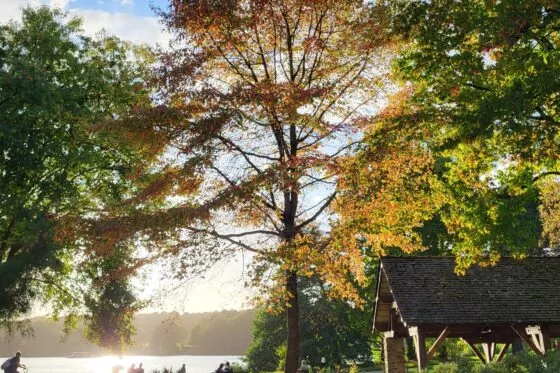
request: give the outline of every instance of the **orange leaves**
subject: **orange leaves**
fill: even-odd
[[[334,299],[348,300],[357,306],[363,305],[363,301],[358,294],[357,288],[364,285],[366,281],[361,249],[353,245],[344,245],[341,240],[334,240],[314,230],[304,233],[298,234],[292,242],[282,244],[275,250],[271,250],[270,256],[276,258],[274,262],[278,264],[278,268],[274,271],[272,281],[268,282],[257,276],[254,284],[258,286],[267,297],[260,300],[268,305],[270,313],[280,312],[286,308],[288,298],[293,295],[286,292],[286,279],[283,275],[287,272],[296,272],[299,278],[319,278],[324,285],[328,296]],[[256,259],[257,263],[262,260],[269,262],[270,258],[261,257]]]
[[[167,16],[184,48],[166,55],[162,76],[162,100],[169,108],[171,119],[154,122],[154,135],[163,137],[169,148],[178,149],[178,158],[169,162],[175,164],[194,162],[197,166],[191,172],[204,178],[175,178],[171,168],[161,167],[167,161],[162,155],[154,164],[159,176],[148,181],[136,198],[141,208],[167,194],[175,196],[182,190],[194,193],[187,200],[194,200],[204,206],[210,225],[219,230],[224,226],[236,235],[217,242],[263,253],[263,268],[278,270],[271,279],[270,296],[282,302],[289,297],[284,288],[286,271],[294,271],[300,276],[320,276],[334,295],[359,302],[355,295],[354,285],[364,280],[360,250],[356,247],[329,245],[325,238],[311,228],[315,221],[327,214],[334,196],[334,180],[341,155],[350,154],[360,136],[361,126],[372,114],[381,85],[386,81],[378,76],[387,71],[389,57],[379,48],[382,42],[368,42],[368,26],[372,25],[370,5],[358,0],[247,0],[221,2],[216,0],[184,0],[173,2],[173,12]],[[198,231],[190,224],[201,219],[184,221],[184,227],[195,235]],[[318,201],[309,196],[313,193],[333,195]],[[257,231],[267,237],[244,236],[245,231]],[[185,180],[184,189],[178,188],[176,180]],[[228,222],[218,221],[222,216],[228,216]]]
[[[409,100],[414,92],[412,85],[406,85],[390,97],[388,104],[383,108],[377,116],[377,120],[371,124],[375,125],[373,126],[387,124],[384,120],[389,120],[413,112],[413,108],[412,104]]]
[[[145,185],[141,187],[136,195],[132,198],[126,201],[127,204],[137,204],[146,201],[162,200],[170,195],[180,196],[189,195],[197,192],[203,181],[203,177],[195,172],[195,170],[191,167],[166,166],[162,170],[155,174],[144,176],[147,180],[143,181]]]
[[[408,140],[406,136],[402,138],[393,137],[373,141],[366,150],[353,159],[348,159],[343,167],[346,171],[338,182],[342,192],[335,206],[340,216],[340,235],[360,240],[379,254],[383,253],[389,248],[399,248],[407,253],[423,249],[419,234],[414,231],[434,214],[443,201],[436,191],[437,181],[433,174],[434,160],[424,144],[418,140]]]
[[[263,115],[267,113],[274,112],[278,119],[284,121],[293,121],[297,119],[300,114],[297,111],[299,108],[312,103],[314,99],[320,98],[324,94],[325,90],[321,88],[306,88],[292,82],[286,82],[276,83],[269,81],[262,81],[249,88],[240,89],[232,96],[239,104],[250,105],[257,111],[262,111]]]

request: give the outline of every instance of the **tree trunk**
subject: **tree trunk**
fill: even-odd
[[[294,373],[298,370],[299,356],[299,307],[298,294],[297,273],[294,271],[287,271],[287,279],[286,288],[290,296],[288,303],[289,306],[287,310],[287,347],[284,373]]]

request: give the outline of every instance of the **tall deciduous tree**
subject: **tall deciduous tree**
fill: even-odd
[[[383,9],[360,1],[309,1],[305,0],[225,1],[196,1],[174,1],[171,10],[165,17],[168,26],[175,34],[175,50],[163,56],[158,106],[149,110],[139,109],[136,117],[123,121],[131,139],[148,152],[160,155],[152,166],[139,173],[137,180],[143,185],[130,200],[129,211],[101,221],[84,222],[91,230],[111,239],[104,241],[107,245],[142,242],[147,252],[155,256],[168,254],[179,259],[179,268],[208,263],[235,247],[255,254],[254,282],[269,289],[269,300],[287,308],[288,335],[285,371],[292,373],[298,369],[299,347],[298,277],[316,275],[329,284],[330,293],[344,297],[355,297],[352,286],[345,280],[349,271],[362,279],[360,250],[348,251],[326,245],[316,238],[314,231],[335,197],[334,179],[339,158],[348,153],[359,136],[357,131],[378,103],[387,57]],[[274,272],[268,279],[265,272],[271,268]],[[166,208],[158,207],[156,201],[166,203]]]
[[[415,181],[430,180],[422,186],[438,203],[424,207],[416,205],[423,199],[405,201],[401,192],[386,197],[385,206],[397,202],[401,212],[412,205],[427,214],[414,222],[419,228],[431,214],[436,214],[443,224],[453,252],[457,254],[459,269],[464,269],[474,262],[495,261],[502,254],[524,256],[534,248],[554,244],[557,220],[553,216],[558,207],[556,194],[559,171],[560,118],[557,111],[560,87],[557,77],[560,66],[560,12],[556,3],[549,1],[388,1],[392,9],[392,30],[410,43],[396,65],[396,74],[407,83],[408,97],[403,105],[383,120],[410,145],[425,153],[427,167]],[[415,227],[397,222],[404,230],[398,234],[398,239],[408,241],[415,238]],[[372,128],[370,145],[361,158],[373,152],[383,131]],[[415,162],[406,161],[403,166],[411,171],[419,168]],[[376,160],[366,166],[375,170]],[[392,222],[384,221],[384,228]],[[369,225],[377,233],[379,228]]]
[[[61,309],[83,308],[83,295],[89,293],[79,286],[91,284],[100,273],[88,267],[100,264],[89,263],[76,272],[74,265],[88,254],[80,251],[81,245],[68,245],[55,237],[64,235],[65,226],[60,221],[67,215],[90,214],[119,198],[126,184],[122,176],[135,156],[124,146],[116,147],[110,135],[98,131],[98,123],[125,113],[143,93],[136,85],[142,76],[139,66],[130,59],[132,47],[112,37],[86,38],[80,32],[80,19],[67,19],[62,12],[42,7],[23,9],[21,23],[13,22],[0,27],[0,323],[18,319],[30,311],[34,301],[47,301],[56,315]]]

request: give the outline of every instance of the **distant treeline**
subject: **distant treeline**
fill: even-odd
[[[252,338],[251,329],[254,316],[254,310],[244,310],[189,314],[165,313],[140,314],[136,316],[135,325],[137,332],[134,345],[127,350],[125,354],[138,355],[168,355],[181,354],[204,355],[240,355],[244,354]],[[11,340],[5,332],[0,340],[0,356],[8,356],[18,350],[22,350],[25,356],[45,357],[50,356],[68,356],[75,352],[88,352],[94,355],[107,352],[102,349],[85,341],[79,328],[64,339],[62,321],[55,322],[44,317],[31,318],[31,324],[34,331],[34,337],[24,337],[17,335]]]

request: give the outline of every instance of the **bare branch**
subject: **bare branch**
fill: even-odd
[[[315,221],[321,214],[334,200],[338,192],[334,192],[328,197],[326,201],[318,210],[313,216],[296,226],[296,230],[298,231],[302,229],[309,224]]]
[[[209,235],[213,237],[227,241],[242,248],[247,250],[258,254],[262,254],[263,252],[240,241],[232,239],[235,238],[242,237],[246,236],[259,234],[264,235],[269,235],[280,236],[277,232],[263,230],[259,230],[244,232],[236,234],[221,234],[214,230],[208,230],[191,227],[186,228],[195,233],[200,233]]]
[[[553,175],[560,176],[560,171],[546,171],[548,172],[543,172],[539,174],[534,176],[532,180],[533,182],[533,183],[538,181],[539,180],[544,177]]]

